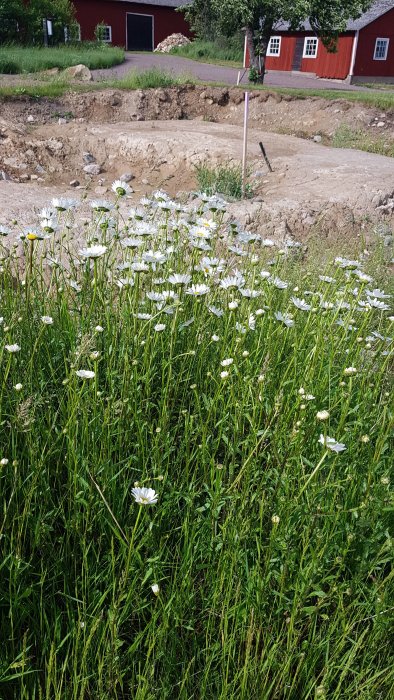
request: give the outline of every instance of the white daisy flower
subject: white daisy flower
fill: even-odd
[[[233,358],[227,358],[223,360],[222,360],[220,364],[224,367],[229,366],[234,362]]]
[[[191,279],[191,275],[187,274],[173,274],[168,277],[168,280],[171,284],[176,285],[187,285],[190,283]]]
[[[80,249],[79,252],[80,255],[88,259],[92,258],[94,259],[103,256],[106,252],[107,251],[107,247],[102,245],[97,245],[86,248]]]
[[[237,309],[239,305],[237,301],[236,300],[232,300],[234,301],[229,302],[228,306],[229,310],[233,310]]]
[[[229,372],[225,370],[220,373],[220,377],[223,379],[227,378],[229,376]]]
[[[376,308],[380,310],[389,310],[390,306],[384,303],[384,302],[372,297],[369,297],[369,303],[372,308]]]
[[[260,275],[263,279],[267,279],[271,277],[271,273],[267,271],[263,270],[260,271]]]
[[[277,277],[271,277],[270,280],[269,280],[272,285],[279,289],[287,289],[289,285],[289,283],[284,281]]]
[[[77,369],[76,374],[79,378],[86,379],[92,379],[95,377],[95,373],[94,371],[86,370],[78,370]]]
[[[12,231],[8,228],[2,225],[0,225],[0,237],[4,237],[8,236],[11,232]]]
[[[335,439],[328,436],[324,436],[323,434],[320,434],[319,443],[323,445],[328,449],[337,453],[344,451],[346,448],[345,444],[341,443],[338,443]]]
[[[161,332],[161,331],[165,330],[167,324],[159,323],[154,326],[154,330],[157,332]]]
[[[146,262],[156,264],[162,264],[167,260],[166,255],[158,251],[149,250],[144,253],[143,252],[142,259]]]
[[[45,325],[52,325],[53,323],[53,318],[49,316],[43,316],[42,315],[41,320]]]
[[[54,208],[58,211],[65,211],[70,210],[74,208],[78,205],[78,201],[73,199],[67,198],[54,198],[51,203]]]
[[[275,246],[275,242],[270,239],[264,239],[261,241],[261,245],[264,247],[273,247]]]
[[[383,291],[378,288],[376,288],[372,290],[366,289],[365,292],[367,296],[371,296],[376,298],[377,299],[384,299],[389,298],[392,296],[389,294],[387,294]]]
[[[151,505],[156,504],[158,500],[158,496],[155,491],[151,488],[142,487],[134,487],[131,491],[136,503],[143,505]]]
[[[214,342],[218,342],[220,339],[218,335],[214,334],[211,336],[211,340]]]
[[[289,328],[294,326],[294,321],[290,315],[288,314],[283,314],[280,312],[275,312],[274,316],[275,316],[276,320],[277,320],[283,323]]]
[[[199,297],[207,294],[210,290],[210,289],[207,285],[201,284],[194,284],[190,287],[186,289],[186,294],[196,297]]]
[[[335,278],[329,276],[319,275],[319,279],[322,281],[330,284],[335,283]]]
[[[357,368],[353,367],[346,367],[343,372],[345,376],[352,376],[356,374],[357,374],[358,371]]]
[[[91,208],[96,211],[101,212],[107,212],[111,211],[114,207],[115,206],[111,203],[105,200],[94,200],[90,202],[90,204]]]
[[[159,595],[160,589],[159,585],[157,584],[153,584],[152,586],[151,584],[151,589],[154,595],[157,596]]]
[[[121,197],[125,196],[131,193],[131,189],[129,185],[125,182],[121,180],[118,180],[114,181],[111,187],[112,191],[116,194]]]
[[[224,315],[224,311],[221,309],[215,306],[211,305],[212,306],[208,306],[208,310],[213,314],[218,317],[222,317]]]
[[[305,311],[310,311],[312,307],[310,306],[312,305],[307,304],[305,300],[297,297],[291,297],[291,300],[294,305],[299,309]]]
[[[21,347],[17,344],[11,344],[9,345],[5,345],[5,349],[10,353],[16,353],[20,351],[21,349]]]
[[[316,417],[319,420],[323,421],[328,420],[328,419],[330,416],[329,412],[326,410],[322,410],[317,412]]]
[[[137,248],[143,245],[143,240],[142,240],[138,238],[127,237],[120,242],[121,246],[127,248]]]

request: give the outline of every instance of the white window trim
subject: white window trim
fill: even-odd
[[[281,47],[281,41],[282,37],[279,35],[274,35],[276,36],[271,36],[270,39],[267,49],[267,56],[278,57],[280,57]],[[272,39],[280,40],[279,41],[278,52],[271,52],[270,47],[270,46]]]
[[[103,27],[104,28],[109,30],[109,38],[107,39],[103,39],[103,42],[108,43],[112,43],[112,26],[110,25],[102,25]]]
[[[317,56],[319,43],[319,39],[317,37],[310,36],[306,37],[305,37],[304,41],[303,54],[303,58],[312,59],[316,58]],[[316,47],[315,52],[312,56],[312,54],[306,54],[307,42],[315,39],[316,43]]]
[[[379,61],[383,61],[387,60],[388,51],[390,39],[388,38],[381,37],[377,37],[375,43],[374,53],[373,60]],[[377,57],[376,54],[377,47],[378,43],[378,41],[383,42],[385,42],[385,53],[384,57]]]
[[[74,28],[78,27],[78,34],[77,36],[70,39],[70,34],[69,27],[64,27],[64,31],[65,43],[66,43],[72,40],[73,41],[81,41],[81,26],[78,22],[73,25]]]

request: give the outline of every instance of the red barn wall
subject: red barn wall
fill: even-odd
[[[371,76],[394,77],[394,8],[376,20],[360,31],[354,68],[354,76]],[[373,59],[375,47],[376,38],[386,38],[390,39],[387,57],[385,61]]]
[[[331,78],[344,79],[348,76],[350,68],[354,33],[348,33],[340,36],[337,47],[336,53],[329,53],[319,38],[318,50],[316,58],[303,58],[300,67],[301,72],[313,73],[322,78]],[[297,38],[301,37],[314,36],[312,32],[282,33],[278,32],[276,36],[282,36],[280,55],[279,57],[267,56],[266,65],[267,70],[291,71],[296,43]]]
[[[191,36],[190,29],[183,16],[180,12],[176,12],[174,8],[114,0],[74,0],[76,11],[76,19],[81,27],[81,40],[94,40],[95,27],[102,22],[112,27],[112,44],[126,47],[126,14],[131,13],[154,15],[154,47],[172,33],[179,32],[187,36]]]

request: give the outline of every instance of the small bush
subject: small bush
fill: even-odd
[[[70,66],[82,63],[91,69],[105,69],[121,63],[124,59],[124,50],[119,47],[112,47],[107,45],[99,46],[93,42],[79,42],[66,46],[46,48],[40,47],[24,47],[12,45],[2,47],[0,59],[0,73],[33,73],[54,68],[64,69]]]
[[[196,171],[198,186],[201,191],[211,195],[218,193],[234,199],[243,199],[242,184],[242,169],[240,165],[228,164],[216,167],[211,167],[205,163],[201,165],[196,166]],[[245,190],[245,196],[248,197],[252,196],[252,186],[247,182]]]
[[[121,89],[138,89],[161,88],[169,88],[186,82],[191,83],[192,79],[186,79],[182,77],[176,77],[165,71],[156,68],[152,68],[142,72],[131,71],[122,79],[114,81],[112,84]]]
[[[223,62],[234,62],[242,64],[243,60],[243,49],[242,42],[237,39],[229,40],[225,42],[219,39],[214,41],[205,41],[196,39],[190,44],[183,46],[174,48],[171,53],[197,60],[204,60],[208,62],[218,63]]]

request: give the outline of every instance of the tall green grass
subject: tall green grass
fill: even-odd
[[[188,700],[192,698],[219,700],[376,700],[390,697],[393,689],[393,596],[390,481],[392,413],[389,371],[393,318],[387,309],[391,301],[374,287],[383,286],[388,249],[379,249],[379,256],[304,267],[302,248],[281,242],[280,249],[257,233],[254,237],[230,222],[220,201],[204,196],[186,209],[159,192],[132,211],[125,204],[93,203],[89,218],[65,201],[54,201],[36,227],[24,230],[19,248],[7,243],[7,229],[2,227],[0,354],[0,546],[0,697],[9,700]],[[155,505],[138,505],[131,494],[135,485],[153,488],[159,496]],[[346,445],[341,453],[326,447],[328,437]],[[100,245],[95,259],[83,248]],[[78,371],[91,371],[90,379],[79,378]],[[322,421],[317,414],[324,409],[330,414]]]
[[[195,60],[211,63],[221,63],[242,65],[243,61],[243,43],[242,39],[235,38],[219,41],[211,41],[196,39],[189,44],[172,49],[171,53]]]
[[[24,47],[15,45],[3,46],[0,52],[0,73],[7,74],[33,73],[55,68],[63,69],[78,64],[84,64],[91,69],[100,69],[109,68],[124,61],[124,52],[123,48],[103,45],[83,44],[79,46],[43,47]]]

